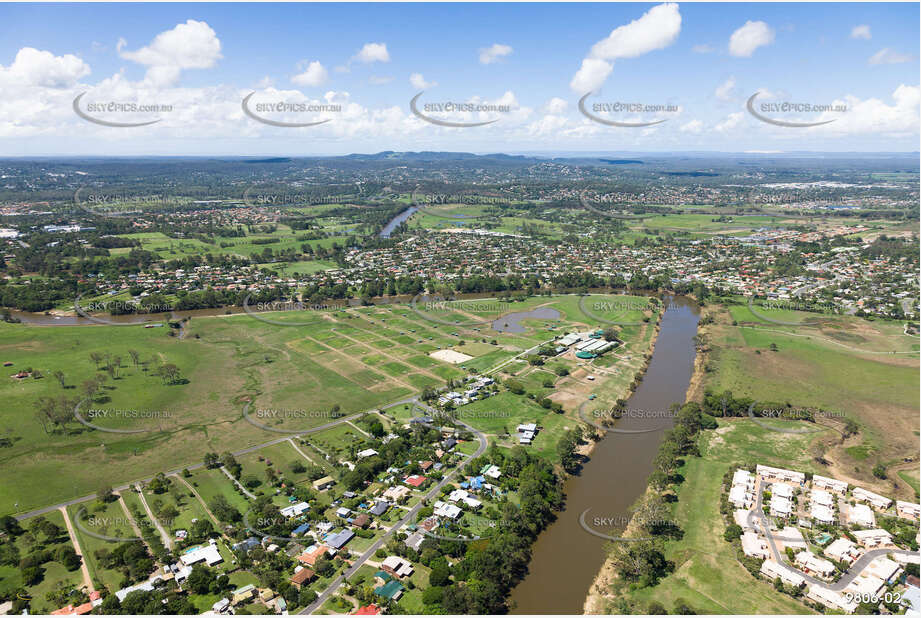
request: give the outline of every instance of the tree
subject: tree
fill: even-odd
[[[739,538],[743,532],[742,528],[737,524],[730,524],[726,529],[724,533],[724,539],[728,542],[732,541]]]
[[[55,370],[52,374],[59,382],[62,388],[66,388],[65,375],[63,371],[59,370]]]
[[[877,464],[872,470],[873,476],[880,479],[887,479],[887,470],[885,465],[881,464]]]
[[[106,485],[101,487],[97,493],[97,498],[100,502],[107,503],[111,502],[115,498],[113,489],[110,485]]]
[[[198,594],[209,594],[211,583],[213,579],[210,570],[200,565],[195,565],[192,570],[187,579],[187,585],[189,589]]]

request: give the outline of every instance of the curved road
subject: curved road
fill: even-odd
[[[892,554],[897,556],[901,555],[910,557],[917,556],[917,552],[894,549],[875,549],[864,552],[836,582],[828,582],[811,576],[783,562],[782,555],[774,541],[789,540],[779,536],[774,536],[770,533],[768,516],[763,515],[762,502],[761,482],[760,478],[756,487],[757,498],[755,504],[748,514],[748,524],[757,530],[758,526],[766,538],[774,561],[778,563],[782,569],[804,578],[808,583],[824,587],[835,592],[840,592],[849,586],[874,559]]]
[[[374,543],[344,572],[331,582],[330,586],[319,595],[317,600],[299,612],[301,614],[311,614],[330,598],[344,581],[356,573],[361,566],[396,532],[405,525],[413,521],[421,508],[436,495],[467,462],[478,457],[483,454],[488,446],[488,442],[484,434],[463,422],[457,419],[457,423],[476,435],[479,441],[479,445],[476,451],[461,462],[438,483],[429,490],[421,501],[409,510],[407,514],[395,524],[379,539]],[[420,403],[419,405],[431,411],[428,407]]]

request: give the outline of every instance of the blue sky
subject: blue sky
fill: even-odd
[[[0,88],[6,93],[0,111],[0,155],[51,154],[332,154],[386,150],[549,151],[612,150],[914,151],[919,143],[919,7],[918,3],[521,4],[6,4],[0,5]],[[803,122],[836,120],[821,127],[791,129],[761,122],[745,110],[746,98],[760,90],[759,101],[836,104],[848,111],[771,113],[774,118]],[[172,105],[164,113],[87,113],[109,121],[161,120],[148,127],[104,127],[76,116],[72,99],[83,91],[87,101]],[[507,110],[446,114],[434,112],[427,116],[464,123],[497,119],[489,126],[447,129],[414,117],[408,100],[424,88],[423,102],[470,102],[506,106]],[[285,128],[264,125],[241,112],[241,99],[255,90],[254,101],[338,105],[340,110],[260,114],[283,123],[330,119],[321,127]],[[597,113],[608,120],[639,122],[667,119],[656,127],[611,127],[582,116],[576,103],[590,89],[589,104],[621,102],[674,106],[678,111]]]

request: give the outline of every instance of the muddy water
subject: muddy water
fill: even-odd
[[[648,476],[665,428],[671,426],[671,419],[654,413],[667,411],[672,403],[683,402],[692,373],[695,354],[694,338],[700,313],[693,301],[677,296],[663,316],[652,359],[641,384],[628,401],[627,409],[644,413],[629,414],[619,421],[615,428],[628,430],[659,429],[645,433],[609,433],[598,443],[581,473],[570,478],[565,484],[566,506],[554,523],[542,533],[532,548],[532,558],[527,576],[512,592],[513,614],[581,614],[588,591],[605,558],[604,544],[609,541],[589,533],[580,526],[580,516],[588,510],[584,519],[590,524],[598,518],[625,519],[630,513],[630,507],[645,490]]]

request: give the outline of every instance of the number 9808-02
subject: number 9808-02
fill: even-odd
[[[868,593],[852,593],[844,592],[843,596],[847,602],[866,603],[870,603],[877,604],[881,602],[887,603],[899,603],[902,597],[901,593],[895,592],[887,592],[881,595],[875,595]]]

